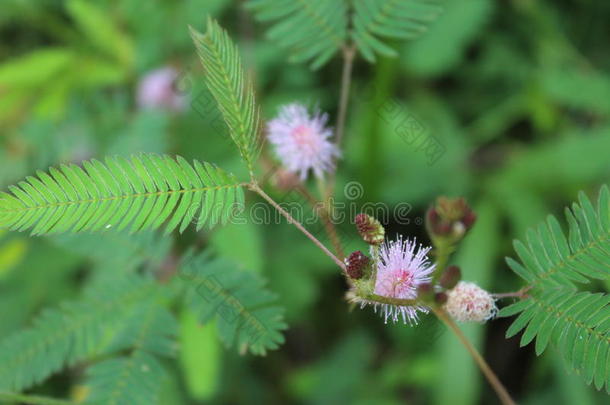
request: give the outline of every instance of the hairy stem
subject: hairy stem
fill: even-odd
[[[250,184],[249,189],[259,195],[271,205],[292,224],[306,236],[341,268],[345,274],[346,271],[345,264],[338,258],[300,223],[295,219],[285,210],[268,195],[256,184]]]
[[[473,358],[488,381],[496,393],[503,405],[516,405],[516,404],[509,394],[506,389],[484,359],[470,342],[453,320],[452,320],[442,308],[432,307],[432,310],[435,314],[457,337]]]

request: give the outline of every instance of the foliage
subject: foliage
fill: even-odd
[[[442,10],[435,1],[425,0],[416,0],[403,2],[394,0],[355,0],[354,9],[352,39],[364,57],[372,63],[376,60],[375,53],[385,56],[396,57],[398,53],[378,38],[403,39],[413,39],[426,30],[428,24],[434,21]]]
[[[132,276],[125,276],[110,283],[90,289],[81,301],[62,304],[58,309],[47,310],[38,317],[31,327],[15,333],[3,340],[0,346],[0,390],[20,391],[34,385],[67,366],[71,366],[95,355],[109,352],[112,346],[123,346],[130,341],[129,335],[117,341],[112,340],[122,328],[132,328],[142,321],[129,315],[140,305],[146,304],[155,297],[154,291],[159,289],[151,281]],[[166,333],[168,325],[157,325],[162,333]]]
[[[407,215],[383,221],[389,236],[408,234],[428,244],[421,222],[428,204],[439,195],[466,196],[480,217],[451,262],[460,265],[465,278],[496,292],[516,291],[535,283],[517,304],[502,311],[518,320],[501,319],[482,325],[459,325],[488,361],[519,404],[607,404],[607,368],[608,249],[603,238],[604,204],[578,201],[566,221],[549,219],[527,232],[550,213],[558,219],[561,207],[582,189],[588,195],[608,180],[610,54],[606,51],[610,10],[605,2],[509,1],[501,4],[488,0],[329,1],[209,0],[4,1],[0,15],[0,150],[0,186],[15,204],[9,187],[41,170],[61,188],[60,198],[71,201],[52,172],[77,165],[96,186],[99,178],[78,162],[98,160],[118,180],[104,156],[117,160],[156,156],[184,168],[175,157],[216,163],[244,183],[242,155],[252,160],[260,187],[279,202],[307,204],[301,196],[275,188],[275,172],[258,136],[262,119],[270,119],[280,105],[296,101],[317,106],[337,119],[341,50],[356,51],[346,130],[336,180],[336,201],[356,210],[383,201],[390,211],[409,205]],[[416,328],[385,325],[373,314],[348,308],[343,298],[345,284],[330,261],[290,226],[279,226],[272,212],[268,225],[259,226],[261,202],[252,194],[239,218],[223,227],[196,232],[203,206],[221,197],[193,194],[189,205],[197,212],[185,225],[182,217],[169,235],[162,233],[178,215],[183,198],[158,228],[131,234],[131,224],[115,233],[123,219],[107,230],[29,237],[16,231],[0,231],[0,403],[13,404],[132,403],[162,404],[251,403],[253,397],[269,403],[306,403],[395,404],[407,402],[466,405],[497,402],[461,345],[431,315]],[[188,269],[203,278],[217,277],[227,295],[245,297],[247,313],[260,314],[271,332],[254,341],[209,305],[200,283],[179,276]],[[138,103],[138,89],[147,73],[171,66],[178,74],[173,90],[184,98],[184,110],[144,109]],[[349,223],[336,225],[346,253],[361,248]],[[515,234],[522,241],[510,272],[503,260]],[[208,67],[230,74],[235,82],[209,81]],[[311,223],[304,226],[329,247],[322,223]],[[343,194],[344,186],[355,180],[362,185],[359,199]],[[202,53],[203,76],[188,25],[201,46],[218,54]],[[47,230],[52,209],[42,214],[29,230]],[[171,201],[171,184],[166,182],[169,197],[155,196],[151,213]],[[98,215],[120,214],[111,205],[91,202]],[[206,13],[219,20],[236,46],[215,23],[206,23]],[[427,26],[426,34],[407,39],[415,26]],[[222,222],[225,207],[207,216]],[[54,198],[57,190],[33,175]],[[33,348],[31,363],[19,358]],[[431,145],[438,145],[442,153],[431,157]],[[226,132],[241,150],[222,139]],[[518,341],[535,343],[519,351]],[[316,184],[306,182],[306,188],[315,194]],[[511,323],[510,339],[501,338]],[[442,10],[434,22],[425,18]],[[587,226],[594,217],[599,229]],[[265,359],[245,353],[266,353]]]
[[[49,233],[95,231],[114,227],[120,230],[130,227],[132,232],[159,228],[167,219],[166,234],[179,227],[182,232],[193,220],[197,221],[197,230],[201,229],[206,223],[212,226],[219,222],[226,223],[230,217],[235,204],[243,203],[243,194],[240,184],[235,177],[210,164],[196,161],[192,165],[180,156],[176,159],[152,154],[141,154],[128,160],[123,158],[107,158],[104,164],[97,160],[83,162],[84,170],[76,165],[63,165],[60,170],[51,167],[50,174],[39,171],[37,177],[29,177],[17,186],[10,186],[13,195],[3,193],[0,202],[0,224],[7,228],[23,231],[30,228],[37,235]]]
[[[254,176],[254,164],[260,148],[259,139],[262,124],[260,119],[252,85],[245,77],[237,48],[232,42],[227,33],[214,20],[208,20],[206,36],[202,35],[194,30],[190,30],[206,73],[206,83],[217,103],[229,128],[231,136],[249,170],[251,176]]]
[[[277,42],[282,46],[290,49],[292,53],[292,60],[296,62],[311,61],[311,68],[317,68],[323,65],[340,50],[347,36],[348,19],[346,1],[324,0],[314,2],[303,0],[252,0],[246,4],[255,12],[258,19],[262,21],[276,21],[268,33],[269,38]]]
[[[558,222],[554,216],[549,216],[546,223],[539,225],[537,231],[531,228],[527,234],[527,246],[517,240],[514,245],[515,249],[524,265],[522,265],[511,259],[506,260],[510,267],[531,285],[538,288],[542,285],[547,283],[553,286],[573,286],[573,282],[588,282],[587,278],[607,279],[610,275],[610,244],[608,240],[610,232],[610,198],[608,187],[604,187],[600,190],[597,211],[583,192],[579,194],[580,204],[573,204],[571,209],[566,208],[565,214],[569,227],[569,238],[565,236]]]
[[[185,301],[203,324],[214,320],[221,340],[229,347],[236,346],[243,353],[249,351],[254,354],[263,355],[269,350],[276,349],[284,340],[281,331],[287,327],[283,320],[283,309],[276,305],[277,296],[264,288],[264,282],[256,275],[246,272],[235,271],[235,265],[229,261],[220,259],[211,260],[203,255],[193,258],[187,257],[181,268],[181,278],[194,286],[185,296]]]
[[[527,234],[528,246],[516,240],[515,247],[523,265],[510,258],[506,261],[516,273],[528,282],[529,290],[525,299],[502,309],[501,315],[508,316],[520,313],[506,333],[510,338],[525,328],[521,341],[522,346],[527,345],[536,337],[536,355],[542,354],[550,342],[554,343],[568,364],[590,384],[594,381],[597,390],[606,385],[606,390],[610,393],[610,381],[607,377],[607,370],[610,365],[610,358],[607,354],[610,347],[610,296],[600,293],[576,292],[574,282],[588,283],[590,278],[607,280],[609,276],[610,244],[607,237],[610,232],[610,203],[608,187],[604,186],[600,192],[596,211],[584,192],[579,194],[579,204],[573,204],[571,209],[566,209],[566,216],[569,227],[569,238],[565,236],[557,220],[552,215],[534,231],[530,229]]]
[[[311,68],[319,68],[330,60],[337,52],[346,47],[350,38],[365,58],[371,62],[376,62],[376,54],[395,57],[399,54],[383,41],[389,39],[413,39],[426,30],[428,24],[434,21],[442,10],[435,0],[398,1],[394,0],[363,0],[347,1],[325,0],[321,1],[259,0],[251,0],[247,6],[255,12],[258,20],[276,22],[268,31],[268,37],[291,51],[293,62],[311,61]]]

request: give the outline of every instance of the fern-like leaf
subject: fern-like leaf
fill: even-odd
[[[174,352],[177,323],[174,317],[163,307],[153,303],[142,307],[133,314],[131,322],[126,322],[128,326],[115,339],[112,349],[117,350],[127,348],[132,351],[129,355],[105,360],[95,365],[88,370],[88,380],[86,384],[89,393],[86,400],[86,404],[123,405],[133,405],[137,404],[146,405],[157,404],[162,381],[165,377],[165,372],[158,359],[159,356],[171,356]]]
[[[89,374],[91,393],[86,399],[85,404],[98,405],[150,405],[159,404],[158,397],[162,382],[165,377],[165,371],[159,362],[154,356],[142,351],[136,351],[129,356],[106,360],[94,366],[89,370]]]
[[[537,355],[542,354],[550,342],[556,346],[568,365],[585,379],[586,384],[593,383],[598,390],[605,386],[610,394],[610,323],[610,296],[603,294],[594,294],[586,292],[577,292],[560,288],[551,289],[529,297],[500,311],[500,316],[509,316],[520,313],[507,332],[507,337],[511,337],[526,328],[520,340],[523,347],[536,338],[535,348]]]
[[[553,216],[549,216],[546,222],[539,225],[536,230],[530,229],[527,233],[527,244],[515,240],[514,247],[522,263],[509,258],[506,262],[516,273],[534,287],[551,286],[574,287],[573,282],[586,283],[590,278],[601,279],[608,279],[610,275],[610,194],[607,186],[603,186],[600,192],[596,210],[584,193],[579,193],[579,204],[573,204],[571,209],[566,209],[566,214],[569,230],[567,238],[562,230],[558,221]]]
[[[348,17],[348,9],[345,1],[329,0],[251,0],[247,4],[250,9],[254,11],[257,19],[264,22],[271,21],[275,24],[268,30],[268,37],[289,50],[292,55],[292,61],[297,62],[311,61],[311,67],[315,69],[323,65],[339,51],[346,41],[347,37]]]
[[[204,323],[216,318],[218,332],[221,339],[228,347],[236,345],[242,353],[248,351],[258,355],[264,355],[267,350],[276,349],[284,340],[281,332],[287,327],[283,319],[283,309],[275,304],[277,299],[276,295],[265,289],[263,280],[252,273],[238,270],[234,264],[224,259],[210,260],[206,254],[187,259],[181,265],[180,276],[190,286],[185,301],[198,314],[200,321]]]
[[[594,383],[598,390],[605,386],[610,393],[610,295],[576,291],[576,283],[586,283],[591,278],[607,280],[610,276],[610,192],[605,185],[600,191],[596,209],[583,192],[579,193],[579,203],[566,210],[568,233],[567,237],[555,217],[549,216],[545,222],[527,232],[527,244],[516,240],[514,245],[521,262],[508,258],[506,263],[527,282],[529,287],[526,298],[500,311],[500,316],[519,315],[507,331],[508,338],[525,329],[520,344],[525,345],[536,339],[535,348],[538,355],[542,354],[550,343],[556,345],[567,364],[584,378],[587,384]]]
[[[442,10],[438,1],[432,0],[353,0],[354,11],[351,36],[358,49],[367,60],[374,62],[376,58],[375,54],[393,57],[398,55],[396,51],[383,42],[382,38],[397,39],[413,39],[427,30],[428,25],[438,17]]]
[[[206,83],[218,106],[229,129],[230,134],[252,176],[254,172],[254,165],[260,149],[260,137],[262,125],[259,109],[256,104],[252,83],[245,76],[237,46],[231,40],[228,34],[213,20],[209,19],[205,36],[191,28],[191,34],[196,46],[206,74]]]
[[[141,154],[128,159],[118,157],[106,158],[105,164],[97,160],[85,161],[82,168],[73,164],[50,169],[50,173],[39,171],[36,177],[29,177],[15,186],[8,187],[12,193],[0,193],[0,228],[23,231],[31,229],[33,234],[90,231],[94,231],[112,228],[120,230],[130,227],[132,232],[158,228],[167,221],[166,232],[170,232],[180,226],[181,233],[191,222],[197,222],[198,231],[206,223],[212,226],[219,222],[226,222],[231,216],[235,203],[243,203],[243,190],[236,178],[213,165],[196,161],[192,165],[180,157],[174,158],[152,154]]]
[[[152,282],[133,275],[97,287],[87,292],[83,300],[62,305],[59,309],[47,310],[38,318],[30,328],[17,332],[0,342],[0,390],[19,391],[29,388],[62,369],[88,357],[106,351],[108,347],[109,330],[118,332],[124,325],[125,316],[147,299],[159,288]]]

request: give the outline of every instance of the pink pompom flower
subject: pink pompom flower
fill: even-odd
[[[178,78],[178,73],[173,67],[165,67],[147,73],[139,82],[137,92],[137,102],[140,108],[145,109],[163,109],[171,111],[183,111],[187,105],[187,97],[176,90],[175,82]]]
[[[418,294],[417,290],[420,285],[430,282],[432,273],[436,266],[430,262],[427,255],[431,248],[417,245],[415,240],[404,240],[400,236],[396,241],[383,243],[380,247],[377,256],[372,248],[372,255],[377,257],[376,277],[374,284],[373,293],[381,297],[408,300],[415,300]],[[359,298],[357,294],[352,291],[348,296],[349,300],[362,306],[373,305],[375,312],[379,309],[387,324],[388,319],[396,323],[400,319],[406,324],[412,325],[418,323],[418,312],[427,313],[428,309],[420,305],[397,305]]]
[[[332,135],[332,130],[326,127],[328,116],[317,111],[311,116],[303,105],[293,103],[280,108],[278,117],[268,122],[267,127],[267,139],[274,145],[276,154],[281,161],[285,169],[299,175],[301,180],[305,180],[310,170],[319,178],[323,176],[325,172],[331,172],[335,168],[334,160],[340,156],[340,152],[336,145],[329,140]]]

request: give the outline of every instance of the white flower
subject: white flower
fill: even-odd
[[[334,170],[334,160],[340,156],[340,151],[329,139],[332,135],[332,130],[326,127],[328,116],[317,111],[311,117],[305,107],[295,103],[281,107],[278,117],[270,121],[267,125],[268,139],[274,145],[276,154],[288,171],[298,174],[301,180],[306,180],[310,168],[317,177],[322,177],[324,173]]]
[[[497,310],[494,298],[488,292],[471,282],[460,281],[453,289],[447,292],[447,301],[444,307],[451,317],[460,322],[484,322],[495,317]]]

